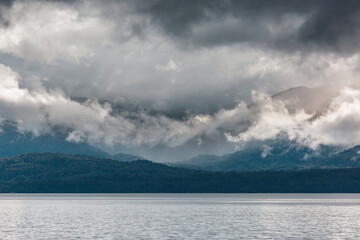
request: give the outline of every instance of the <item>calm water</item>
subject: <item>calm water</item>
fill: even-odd
[[[325,239],[360,239],[360,195],[354,194],[345,195],[331,194],[237,194],[115,194],[108,195],[96,194],[22,195],[0,195],[0,239],[153,239]]]

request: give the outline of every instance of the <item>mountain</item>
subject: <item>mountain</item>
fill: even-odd
[[[295,143],[285,141],[273,140],[275,141],[259,142],[253,142],[248,144],[243,150],[233,153],[220,156],[210,155],[201,155],[186,161],[174,164],[177,166],[214,171],[240,171],[263,170],[297,169],[303,169],[319,167],[317,163],[318,159],[328,157],[335,152],[335,149],[323,147],[320,151],[315,151],[309,148],[301,146]]]
[[[341,87],[334,85],[335,86],[329,85],[331,86],[322,86],[311,88],[306,87],[302,86],[291,88],[287,90],[278,93],[272,96],[273,99],[282,101],[290,113],[293,113],[298,110],[303,109],[306,113],[311,114],[316,113],[317,116],[321,114],[328,109],[332,99],[340,94]]]
[[[360,167],[360,146],[356,146],[352,148],[342,151],[338,147],[322,146],[316,151],[309,148],[292,143],[278,141],[277,144],[261,145],[261,143],[253,143],[244,149],[231,154],[221,155],[223,156],[209,155],[201,155],[182,162],[169,164],[175,166],[212,171],[243,171],[266,170],[295,170],[321,168],[345,168]]]
[[[355,146],[355,147],[339,152],[327,158],[322,158],[318,159],[318,165],[320,166],[324,166],[328,168],[345,168],[360,167],[360,146]]]
[[[186,161],[170,164],[170,165],[186,167],[196,169],[201,169],[215,171],[236,171],[290,169],[319,168],[328,168],[335,167],[339,168],[359,166],[357,159],[359,158],[357,147],[343,152],[341,147],[337,146],[321,146],[316,151],[310,148],[288,140],[283,136],[271,140],[261,141],[254,141],[246,143],[242,150],[233,153],[220,156],[210,155],[201,155]],[[312,121],[327,111],[333,99],[338,96],[343,88],[340,86],[323,86],[311,88],[300,86],[277,93],[271,97],[275,100],[283,102],[290,114],[302,110],[314,116],[307,121]],[[360,86],[352,86],[358,89]],[[257,105],[250,105],[251,108]]]
[[[51,134],[48,134],[35,137],[30,134],[25,134],[19,133],[15,127],[9,123],[5,123],[2,127],[2,131],[0,134],[0,157],[10,157],[25,153],[36,152],[61,153],[74,154],[79,154],[93,156],[99,158],[107,158],[122,161],[131,161],[144,158],[138,156],[120,153],[112,155],[93,146],[85,142],[77,143],[66,141],[67,136],[59,131],[55,131]]]
[[[292,192],[296,193],[309,192],[360,192],[360,168],[338,169],[325,169],[294,171],[266,171],[244,172],[210,172],[172,167],[144,160],[129,162],[121,162],[108,159],[107,160],[86,156],[78,155],[39,153],[31,153],[9,158],[0,158],[0,192],[5,193],[13,192],[22,193],[124,193],[144,193],[148,192],[157,193],[226,193],[247,192],[251,193],[262,192],[285,193]]]

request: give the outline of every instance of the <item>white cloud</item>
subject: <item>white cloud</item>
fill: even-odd
[[[299,108],[296,112],[291,114],[285,106],[282,101],[276,100],[265,96],[255,101],[258,108],[258,113],[250,126],[247,130],[236,135],[226,133],[227,139],[232,142],[245,142],[253,140],[261,140],[274,139],[282,135],[286,135],[291,140],[295,140],[299,143],[315,149],[320,145],[338,145],[350,147],[360,144],[360,90],[345,87],[343,90],[339,89],[340,94],[332,99],[329,108],[324,110],[323,115],[315,116],[319,113],[307,114],[304,110]]]
[[[112,22],[107,21],[97,16],[80,16],[78,12],[67,5],[62,3],[38,1],[16,1],[7,13],[7,20],[12,23],[8,27],[0,28],[0,51],[4,53],[10,53],[27,60],[34,60],[48,62],[58,59],[71,61],[76,63],[83,59],[92,57],[95,53],[93,49],[96,45],[104,45],[109,44],[109,40],[113,30]]]
[[[74,131],[69,133],[67,138],[66,139],[67,141],[72,142],[79,143],[84,141],[84,136],[82,132],[76,131]]]
[[[141,146],[139,145],[154,146],[160,144],[164,144],[170,146],[177,146],[181,145],[200,134],[207,131],[214,131],[218,125],[216,121],[220,122],[223,114],[227,115],[226,111],[220,114],[214,120],[210,120],[210,116],[195,116],[183,121],[175,120],[169,118],[162,115],[151,116],[145,112],[131,113],[129,117],[127,112],[115,114],[109,104],[101,104],[95,100],[89,100],[81,104],[71,100],[60,90],[48,91],[44,89],[40,90],[29,90],[25,88],[20,88],[18,83],[20,76],[5,65],[0,64],[0,79],[4,79],[0,85],[0,102],[1,116],[15,123],[20,132],[30,132],[37,136],[42,134],[51,132],[54,127],[59,127],[68,133],[67,141],[79,142],[84,140],[95,143],[104,143],[108,145],[119,144],[130,146]],[[214,128],[213,130],[206,129],[208,124],[212,124]]]
[[[181,71],[181,69],[178,65],[180,64],[178,62],[177,64],[174,60],[170,60],[166,65],[157,64],[155,65],[155,69],[162,72],[166,72],[173,71],[177,72]]]
[[[253,101],[254,99],[256,105],[253,111],[253,118],[250,126],[246,131],[241,133],[235,137],[230,134],[226,133],[226,136],[229,141],[236,142],[244,142],[256,139],[261,140],[271,139],[277,137],[281,133],[288,129],[292,130],[298,128],[299,123],[300,125],[307,121],[311,116],[305,113],[303,109],[293,115],[290,114],[285,106],[282,101],[274,100],[270,97],[265,94],[259,94],[253,97]],[[297,136],[290,135],[289,138],[293,138]]]

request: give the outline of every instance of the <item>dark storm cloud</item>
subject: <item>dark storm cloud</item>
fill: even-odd
[[[8,7],[9,8],[12,5],[13,1],[14,0],[1,0],[0,3],[0,25],[3,27],[5,27],[9,25],[9,21],[4,17],[4,12],[6,12]]]
[[[312,47],[335,50],[347,50],[358,45],[357,39],[359,32],[357,27],[360,21],[359,17],[360,1],[352,0],[339,1],[311,0],[306,1],[282,0],[269,1],[265,0],[229,0],[225,1],[209,0],[181,1],[154,0],[150,2],[137,1],[137,6],[140,13],[149,15],[153,23],[161,27],[167,34],[183,43],[198,46],[212,46],[236,43],[254,43],[288,49],[303,49]],[[303,18],[304,22],[297,26],[290,25],[282,32],[272,32],[272,28],[292,21],[291,16]],[[233,19],[234,21],[219,23],[227,18]],[[199,31],[195,30],[199,25]]]
[[[0,5],[5,6],[10,6],[12,4],[13,0],[1,0],[0,3]]]

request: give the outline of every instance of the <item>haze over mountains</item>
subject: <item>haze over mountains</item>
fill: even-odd
[[[299,142],[297,138],[290,139],[286,132],[279,131],[276,135],[263,139],[255,137],[251,139],[245,140],[238,145],[239,149],[235,151],[228,148],[223,155],[211,155],[208,150],[209,146],[222,147],[223,139],[217,142],[211,139],[210,135],[206,136],[202,135],[201,145],[191,141],[186,150],[193,148],[208,154],[196,156],[196,151],[190,154],[193,158],[186,160],[176,161],[176,159],[183,158],[188,154],[176,156],[177,152],[187,148],[183,146],[174,146],[166,149],[167,154],[159,159],[152,157],[146,158],[155,161],[163,161],[178,166],[215,171],[233,171],[295,169],[346,167],[353,167],[358,166],[357,148],[340,144],[322,144],[315,147],[310,144]],[[131,161],[144,158],[136,155],[136,148],[132,149],[135,155],[124,154],[120,152],[114,155],[108,153],[105,145],[94,146],[86,141],[75,141],[69,138],[69,133],[58,125],[51,133],[38,136],[28,133],[20,133],[14,124],[10,122],[4,122],[2,127],[0,153],[1,157],[15,156],[22,153],[41,152],[57,153],[80,154],[123,161]],[[334,99],[340,96],[342,88],[338,86],[323,87],[314,88],[300,87],[292,88],[276,94],[271,97],[272,105],[283,104],[289,116],[293,116],[303,111],[308,118],[302,121],[312,122],[316,121],[328,112]],[[160,113],[151,113],[147,110],[133,104],[125,103],[121,105],[112,103],[108,101],[100,101],[100,104],[111,106],[111,112],[114,116],[126,113],[129,117],[138,121],[138,114],[145,111],[149,114],[155,115]],[[265,104],[261,101],[249,103],[248,108],[252,115],[263,114],[260,110],[263,106],[258,104]],[[155,146],[147,149],[147,153],[155,152],[160,156],[162,152]],[[73,98],[81,104],[86,104],[89,100],[82,98]],[[145,152],[139,146],[139,155]],[[194,135],[194,142],[200,136]],[[120,146],[120,149],[126,149],[126,146]],[[246,128],[243,133],[248,134]],[[247,125],[250,130],[253,126]],[[277,109],[273,110],[277,114]],[[265,111],[265,116],[269,113]]]
[[[214,171],[240,171],[278,169],[293,169],[355,167],[359,166],[359,146],[344,145],[335,141],[328,144],[319,142],[319,145],[314,145],[305,141],[310,139],[303,139],[305,142],[299,142],[298,136],[291,136],[284,127],[283,131],[272,137],[263,139],[259,137],[254,136],[253,140],[243,143],[240,150],[233,153],[222,155],[201,155],[173,165],[177,166]],[[304,120],[310,123],[317,121],[328,114],[331,110],[334,98],[339,97],[342,90],[342,86],[326,86],[313,88],[301,87],[292,88],[274,95],[272,98],[276,101],[280,101],[285,107],[288,112],[289,116],[295,115],[300,111],[304,111],[309,117]],[[348,103],[353,103],[351,99]],[[358,89],[356,86],[351,88]],[[258,107],[254,104],[253,108]],[[354,127],[353,131],[357,131]],[[300,128],[300,131],[305,130]],[[338,136],[340,138],[345,136]]]
[[[29,134],[20,134],[15,127],[9,123],[2,125],[2,131],[0,135],[0,157],[13,157],[20,154],[27,153],[55,153],[78,154],[86,155],[104,159],[104,158],[122,161],[131,161],[141,159],[143,157],[120,153],[112,155],[95,147],[83,142],[77,143],[66,141],[66,135],[62,134],[60,131],[36,137]]]

